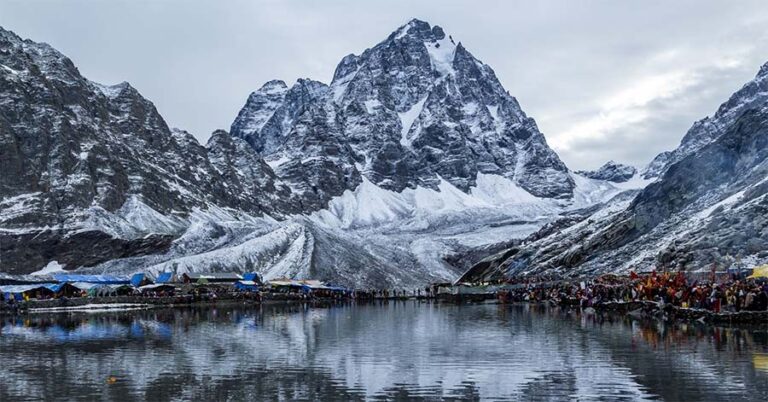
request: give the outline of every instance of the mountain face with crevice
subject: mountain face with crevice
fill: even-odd
[[[552,272],[568,275],[591,274],[660,268],[696,271],[709,271],[713,264],[721,271],[735,263],[747,268],[768,262],[768,149],[768,62],[754,78],[723,103],[714,115],[696,122],[683,138],[678,149],[659,155],[643,173],[656,179],[641,191],[621,194],[601,208],[586,211],[549,232],[533,236],[521,244],[498,253],[477,264],[464,275],[463,280],[499,279],[511,275]]]
[[[217,130],[203,146],[187,131],[169,128],[152,103],[126,82],[109,87],[86,80],[68,58],[45,44],[24,40],[7,30],[0,31],[0,166],[7,174],[0,179],[0,273],[46,275],[60,269],[94,273],[258,271],[266,278],[319,279],[354,287],[402,287],[456,279],[474,256],[501,249],[572,212],[604,202],[632,186],[571,173],[549,146],[534,122],[500,83],[493,72],[439,27],[414,19],[368,50],[342,58],[329,85],[304,78],[290,86],[279,80],[269,81],[250,95],[228,131]]]
[[[437,189],[442,179],[464,192],[475,186],[478,173],[504,176],[537,197],[567,199],[573,196],[574,183],[566,167],[549,147],[533,120],[525,115],[518,103],[501,85],[491,68],[481,62],[440,28],[419,20],[413,20],[394,32],[384,41],[358,55],[348,55],[338,65],[330,85],[308,80],[300,80],[290,88],[281,81],[270,81],[251,95],[231,127],[231,134],[248,142],[284,178],[313,205],[320,206],[347,190],[356,189],[363,177],[379,187],[397,192],[418,187]]]

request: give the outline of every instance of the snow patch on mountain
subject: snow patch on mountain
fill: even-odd
[[[125,82],[113,85],[106,85],[92,81],[89,81],[98,89],[108,98],[113,99],[118,97],[129,84]]]
[[[3,64],[0,64],[0,68],[1,67],[12,74],[16,75],[20,74],[18,73],[20,72],[7,66]]]
[[[429,54],[433,68],[443,76],[454,74],[453,63],[456,49],[456,45],[448,37],[434,42],[426,42],[425,45]]]
[[[730,206],[734,204],[739,201],[744,194],[746,190],[742,190],[706,208],[694,215],[697,219],[703,219],[707,218],[717,209],[721,207],[725,208]]]
[[[41,201],[42,192],[32,192],[4,198],[0,200],[0,224],[3,224],[19,217],[26,213],[38,203]]]
[[[118,212],[118,215],[130,224],[134,228],[139,231],[145,233],[175,233],[184,228],[184,226],[179,219],[164,215],[148,206],[135,195],[129,198]]]
[[[539,214],[541,209],[555,211],[558,207],[552,200],[533,196],[510,180],[498,175],[478,174],[477,186],[473,187],[468,195],[441,178],[436,190],[419,186],[414,189],[406,189],[400,193],[384,189],[363,178],[363,183],[354,190],[347,190],[339,197],[334,198],[327,208],[312,214],[311,218],[317,222],[327,226],[346,229],[381,225],[421,215],[441,215],[476,209],[497,209],[531,204],[540,207],[531,217]]]
[[[147,267],[146,271],[155,274],[171,271],[180,274],[192,272],[214,272],[219,271],[221,267],[239,267],[243,270],[251,269],[261,271],[265,279],[273,279],[279,277],[296,277],[300,274],[296,270],[310,265],[306,260],[310,257],[303,252],[303,245],[307,240],[301,225],[293,224],[285,224],[277,227],[273,230],[262,235],[256,236],[231,247],[225,247],[206,252],[174,259],[158,264]],[[273,250],[288,246],[286,253],[275,253]]]
[[[414,19],[399,28],[394,34],[394,39],[397,40],[403,39],[404,37],[408,35],[409,30],[414,26],[417,21]]]
[[[498,105],[489,105],[488,104],[487,109],[489,112],[494,121],[495,122],[499,120],[498,109]]]
[[[50,275],[55,273],[64,272],[65,265],[60,264],[56,261],[50,261],[46,266],[41,269],[30,274],[32,276],[45,276]]]
[[[291,160],[292,159],[288,156],[282,155],[274,159],[269,159],[265,160],[265,161],[270,168],[275,169],[277,168],[284,163],[285,163]]]
[[[408,135],[411,130],[413,124],[422,112],[425,103],[427,99],[427,95],[405,112],[398,114],[401,124],[401,133],[400,144],[407,148],[412,144],[412,139]]]
[[[346,75],[335,80],[334,80],[331,91],[333,103],[339,103],[343,98],[346,92],[347,87],[350,82],[354,79],[358,72],[359,68]]]
[[[498,175],[486,174],[479,173],[477,177],[477,186],[470,191],[472,195],[490,205],[508,205],[528,203],[540,203],[546,200],[534,196],[510,180]]]
[[[624,191],[628,190],[641,188],[650,181],[639,180],[620,184],[626,184],[619,187],[619,183],[615,183],[602,180],[592,179],[576,173],[570,173],[571,176],[576,186],[574,190],[573,200],[571,206],[572,209],[582,208],[604,202]]]
[[[381,102],[377,99],[370,99],[372,100],[367,100],[364,102],[366,109],[366,110],[369,114],[373,114],[375,113],[377,108],[381,106]]]

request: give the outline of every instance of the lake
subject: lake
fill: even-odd
[[[0,401],[31,400],[415,400],[455,399],[490,400],[761,400],[768,400],[768,327],[733,329],[693,324],[672,325],[608,315],[591,315],[540,306],[483,304],[462,306],[412,301],[310,307],[301,305],[268,305],[252,308],[226,308],[222,307],[158,309],[118,313],[34,315],[13,319],[0,317]]]

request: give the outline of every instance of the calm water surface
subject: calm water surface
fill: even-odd
[[[477,305],[454,306],[410,301],[315,308],[299,306],[266,306],[259,308],[201,308],[153,310],[106,314],[36,315],[16,320],[0,319],[0,401],[31,400],[354,400],[400,399],[589,400],[768,400],[768,327],[729,329],[695,325],[668,325],[529,306]]]

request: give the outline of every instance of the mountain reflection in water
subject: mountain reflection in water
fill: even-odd
[[[0,400],[173,400],[279,400],[433,399],[437,398],[541,400],[563,399],[768,400],[768,328],[728,329],[695,324],[677,325],[632,321],[624,317],[588,315],[551,308],[486,304],[457,306],[408,301],[313,308],[304,306],[264,306],[260,308],[196,308],[137,311],[121,313],[64,315],[33,315],[17,319],[0,319]]]

